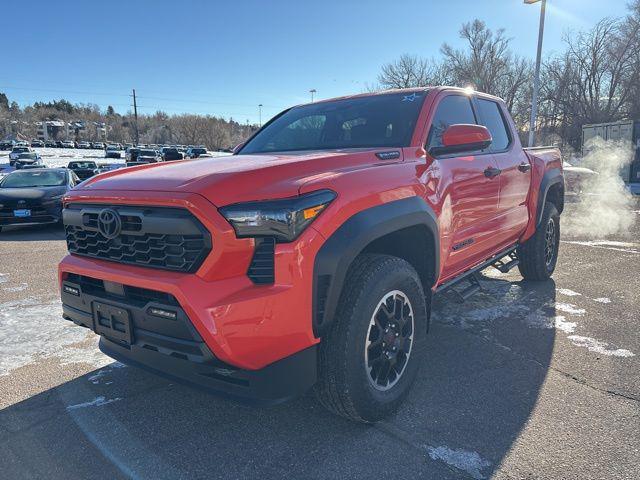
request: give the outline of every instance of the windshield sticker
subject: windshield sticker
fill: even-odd
[[[412,93],[414,94],[404,96],[402,99],[402,102],[412,102],[416,100],[420,96],[415,93]]]

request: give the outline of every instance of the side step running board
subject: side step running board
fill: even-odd
[[[498,270],[503,273],[507,273],[518,265],[519,265],[519,260],[515,251],[512,251],[508,256],[508,260],[505,261],[504,257],[492,264],[492,266]]]
[[[451,289],[457,294],[461,301],[465,301],[473,295],[482,290],[482,285],[480,284],[478,272],[490,266],[493,266],[501,271],[507,272],[519,264],[516,254],[517,245],[514,245],[461,274],[457,277],[448,281],[437,287],[435,293],[439,293]],[[469,283],[463,290],[457,290],[452,288],[465,281]],[[506,263],[501,260],[507,256],[510,258]]]
[[[479,280],[479,276],[477,272],[474,273],[466,277],[466,280],[470,283],[467,287],[460,291],[459,291],[454,288],[450,289],[457,294],[462,303],[463,302],[469,299],[469,298],[482,290],[482,286]]]

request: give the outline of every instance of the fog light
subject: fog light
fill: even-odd
[[[72,287],[68,285],[64,285],[63,287],[63,291],[70,294],[77,296],[80,296],[80,291],[78,288]]]
[[[159,317],[174,320],[178,319],[177,318],[177,313],[172,311],[168,311],[163,309],[157,308],[152,308],[149,308],[148,313],[151,315]]]

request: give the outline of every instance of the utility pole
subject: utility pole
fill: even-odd
[[[262,110],[263,104],[260,104],[258,105],[259,109],[259,127],[263,126],[262,125]]]
[[[541,58],[543,40],[545,15],[546,0],[542,0],[540,15],[538,40],[536,62],[532,100],[528,146],[533,147],[535,143],[535,129],[538,106]],[[541,0],[524,0],[524,4],[533,4]]]
[[[136,97],[136,92],[134,88],[133,90],[133,96],[134,118],[135,140],[135,144],[138,145],[139,143],[138,120],[137,108]]]
[[[311,93],[311,103],[315,102],[314,101],[314,94],[318,91],[315,89],[310,89],[312,90],[309,90],[310,95]]]

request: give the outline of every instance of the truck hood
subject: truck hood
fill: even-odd
[[[264,155],[238,155],[142,165],[103,173],[83,183],[77,190],[81,190],[85,193],[92,191],[156,191],[200,194],[217,206],[246,201],[288,197],[298,194],[301,185],[310,180],[368,166],[382,161],[374,155],[377,151],[390,149],[365,150],[361,149],[355,150],[345,150]]]

